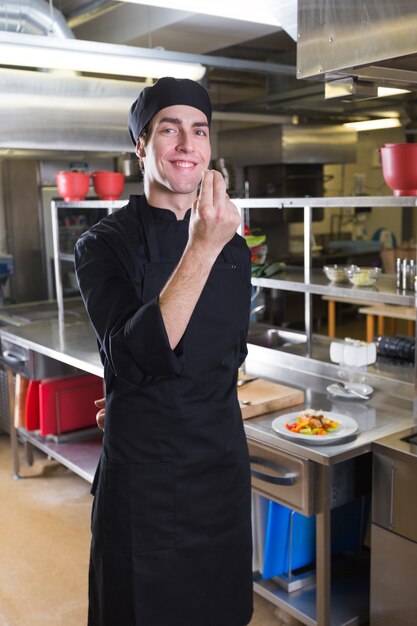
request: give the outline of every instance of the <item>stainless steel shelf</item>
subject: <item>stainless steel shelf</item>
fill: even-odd
[[[239,208],[275,208],[279,209],[288,208],[302,208],[309,207],[313,208],[334,207],[413,207],[417,206],[417,196],[404,196],[400,197],[388,196],[356,196],[352,197],[327,197],[305,198],[255,198],[233,199],[233,203]]]
[[[98,433],[97,437],[77,440],[63,443],[57,443],[49,441],[35,432],[31,432],[21,427],[18,431],[19,439],[29,442],[36,448],[40,450],[66,467],[87,481],[92,483],[102,448],[102,436]]]
[[[285,271],[278,274],[276,278],[251,278],[254,286],[287,291],[300,292],[326,296],[330,297],[352,299],[367,302],[394,304],[415,307],[415,291],[397,289],[394,275],[381,275],[374,288],[355,288],[347,283],[335,284],[328,281],[321,269],[311,269],[310,274],[310,280],[305,280],[304,268],[288,266]]]
[[[331,621],[331,626],[352,626],[367,623],[369,616],[369,589],[370,585],[369,556],[363,553],[359,558],[347,561],[345,567],[337,567],[332,569],[332,580],[331,603],[332,610]],[[316,588],[314,584],[304,590],[288,593],[272,580],[263,580],[258,573],[254,577],[254,590],[272,603],[281,608],[307,626],[319,626],[316,617]]]
[[[63,208],[67,209],[76,208],[99,208],[108,209],[110,213],[110,211],[125,206],[128,202],[128,198],[123,200],[112,201],[98,200],[88,200],[76,202],[55,201],[53,204],[58,208]]]

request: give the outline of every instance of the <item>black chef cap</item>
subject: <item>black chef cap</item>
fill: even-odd
[[[142,131],[159,111],[167,107],[177,105],[187,105],[198,109],[206,115],[208,123],[210,126],[212,110],[210,99],[208,93],[204,87],[197,82],[189,79],[177,79],[170,77],[163,77],[156,82],[153,86],[144,88],[139,95],[133,104],[129,112],[128,121],[128,128],[132,141],[135,145]]]

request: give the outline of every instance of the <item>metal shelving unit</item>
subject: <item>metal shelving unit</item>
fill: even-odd
[[[286,270],[274,277],[266,278],[252,278],[252,284],[256,286],[273,289],[280,289],[285,291],[308,292],[315,295],[322,295],[347,298],[352,298],[366,302],[397,304],[407,306],[415,306],[415,296],[413,291],[397,289],[394,275],[382,275],[377,282],[377,287],[359,289],[347,284],[334,284],[329,282],[320,269],[311,270],[309,283],[305,280],[303,268],[287,266]]]
[[[288,268],[286,272],[276,278],[253,278],[251,283],[255,286],[290,291],[305,292],[304,309],[305,326],[307,342],[307,357],[312,357],[312,295],[331,295],[369,302],[416,306],[416,292],[396,290],[394,276],[386,275],[380,278],[375,288],[358,288],[346,286],[337,286],[329,283],[320,270],[312,270],[312,212],[315,208],[332,207],[344,208],[377,207],[417,207],[417,196],[398,197],[388,196],[357,196],[353,197],[284,198],[256,198],[234,199],[233,201],[241,212],[242,218],[242,231],[243,227],[245,209],[273,208],[280,210],[285,208],[304,209],[304,268]],[[417,396],[417,374],[416,376],[416,398]]]
[[[55,201],[51,201],[52,232],[53,238],[54,264],[54,268],[56,291],[56,296],[59,318],[62,320],[64,316],[64,293],[63,286],[61,262],[74,262],[74,255],[70,253],[61,251],[60,247],[59,224],[59,210],[74,210],[83,209],[87,210],[94,209],[105,209],[109,214],[122,207],[127,204],[128,200],[107,201],[99,200],[91,200],[89,201],[75,202]]]
[[[259,575],[254,578],[254,590],[308,626],[344,626],[364,623],[368,619],[369,607],[369,561],[353,563],[348,576],[344,570],[333,570],[329,539],[331,530],[330,513],[326,499],[330,499],[331,485],[330,474],[326,468],[316,467],[319,492],[323,495],[322,508],[317,513],[316,545],[317,549],[316,584],[289,594],[272,580],[263,580]],[[305,293],[304,317],[307,342],[307,358],[312,358],[312,295],[325,295],[369,302],[416,306],[416,292],[398,290],[394,275],[382,275],[375,288],[357,288],[347,285],[331,284],[320,269],[312,269],[312,212],[317,207],[417,207],[417,197],[335,197],[331,198],[301,198],[245,199],[233,200],[241,211],[243,227],[245,213],[247,209],[272,208],[279,210],[286,208],[304,209],[304,267],[287,267],[285,271],[269,278],[252,278],[252,284],[257,287]],[[417,398],[417,376],[415,372],[415,393]]]

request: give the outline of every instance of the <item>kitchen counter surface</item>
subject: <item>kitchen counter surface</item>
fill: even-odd
[[[325,465],[330,465],[369,451],[374,441],[414,426],[413,409],[414,385],[407,383],[390,384],[386,378],[373,375],[367,378],[361,371],[361,382],[368,382],[375,390],[369,401],[347,400],[330,397],[325,388],[331,383],[341,379],[342,370],[328,363],[323,363],[295,355],[250,345],[245,369],[251,374],[305,390],[305,404],[246,420],[245,429],[248,437],[267,445]],[[95,375],[103,376],[103,370],[97,350],[95,337],[86,315],[81,313],[69,321],[59,321],[56,317],[17,327],[0,327],[0,335],[20,345]],[[359,426],[359,433],[350,440],[335,445],[304,445],[285,439],[273,430],[271,424],[275,417],[304,407],[336,412],[354,418]]]
[[[33,322],[54,318],[58,316],[58,308],[56,300],[44,300],[32,302],[10,305],[0,307],[0,326],[11,326],[18,327],[26,325]],[[65,314],[64,316],[67,321],[76,320],[77,318],[85,316],[85,311],[83,303],[80,296],[72,298],[66,298]]]
[[[417,460],[417,425],[412,428],[408,428],[404,430],[380,439],[376,442],[375,449],[380,451],[391,452],[395,455],[404,455],[408,457],[412,457]]]
[[[71,317],[62,321],[55,316],[47,319],[30,323],[17,327],[8,326],[0,328],[0,338],[3,336],[16,344],[80,369],[80,370],[103,377],[103,369],[99,356],[94,333],[85,312],[80,311],[76,317]]]
[[[248,374],[270,379],[305,390],[305,405],[251,419],[244,424],[248,437],[268,445],[325,465],[336,463],[370,451],[373,443],[382,437],[393,435],[416,424],[413,412],[414,384],[389,380],[383,375],[368,374],[366,368],[356,369],[343,369],[333,364],[313,360],[282,352],[274,351],[249,344],[249,352],[246,362],[246,370]],[[286,439],[274,432],[271,424],[275,417],[304,407],[335,412],[355,419],[359,427],[359,433],[350,440],[332,445],[302,445]],[[329,395],[326,390],[327,385],[340,380],[346,380],[370,384],[375,389],[369,400],[354,399],[347,400]]]

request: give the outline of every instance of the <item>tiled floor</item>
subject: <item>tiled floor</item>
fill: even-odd
[[[0,435],[0,534],[1,540],[0,563],[0,626],[85,626],[87,605],[87,575],[90,534],[89,530],[91,503],[88,483],[56,463],[47,463],[38,459],[30,472],[40,474],[35,479],[12,480],[9,439],[6,435]],[[255,614],[249,626],[280,626],[284,623],[276,616],[274,607],[265,599],[255,596]]]

